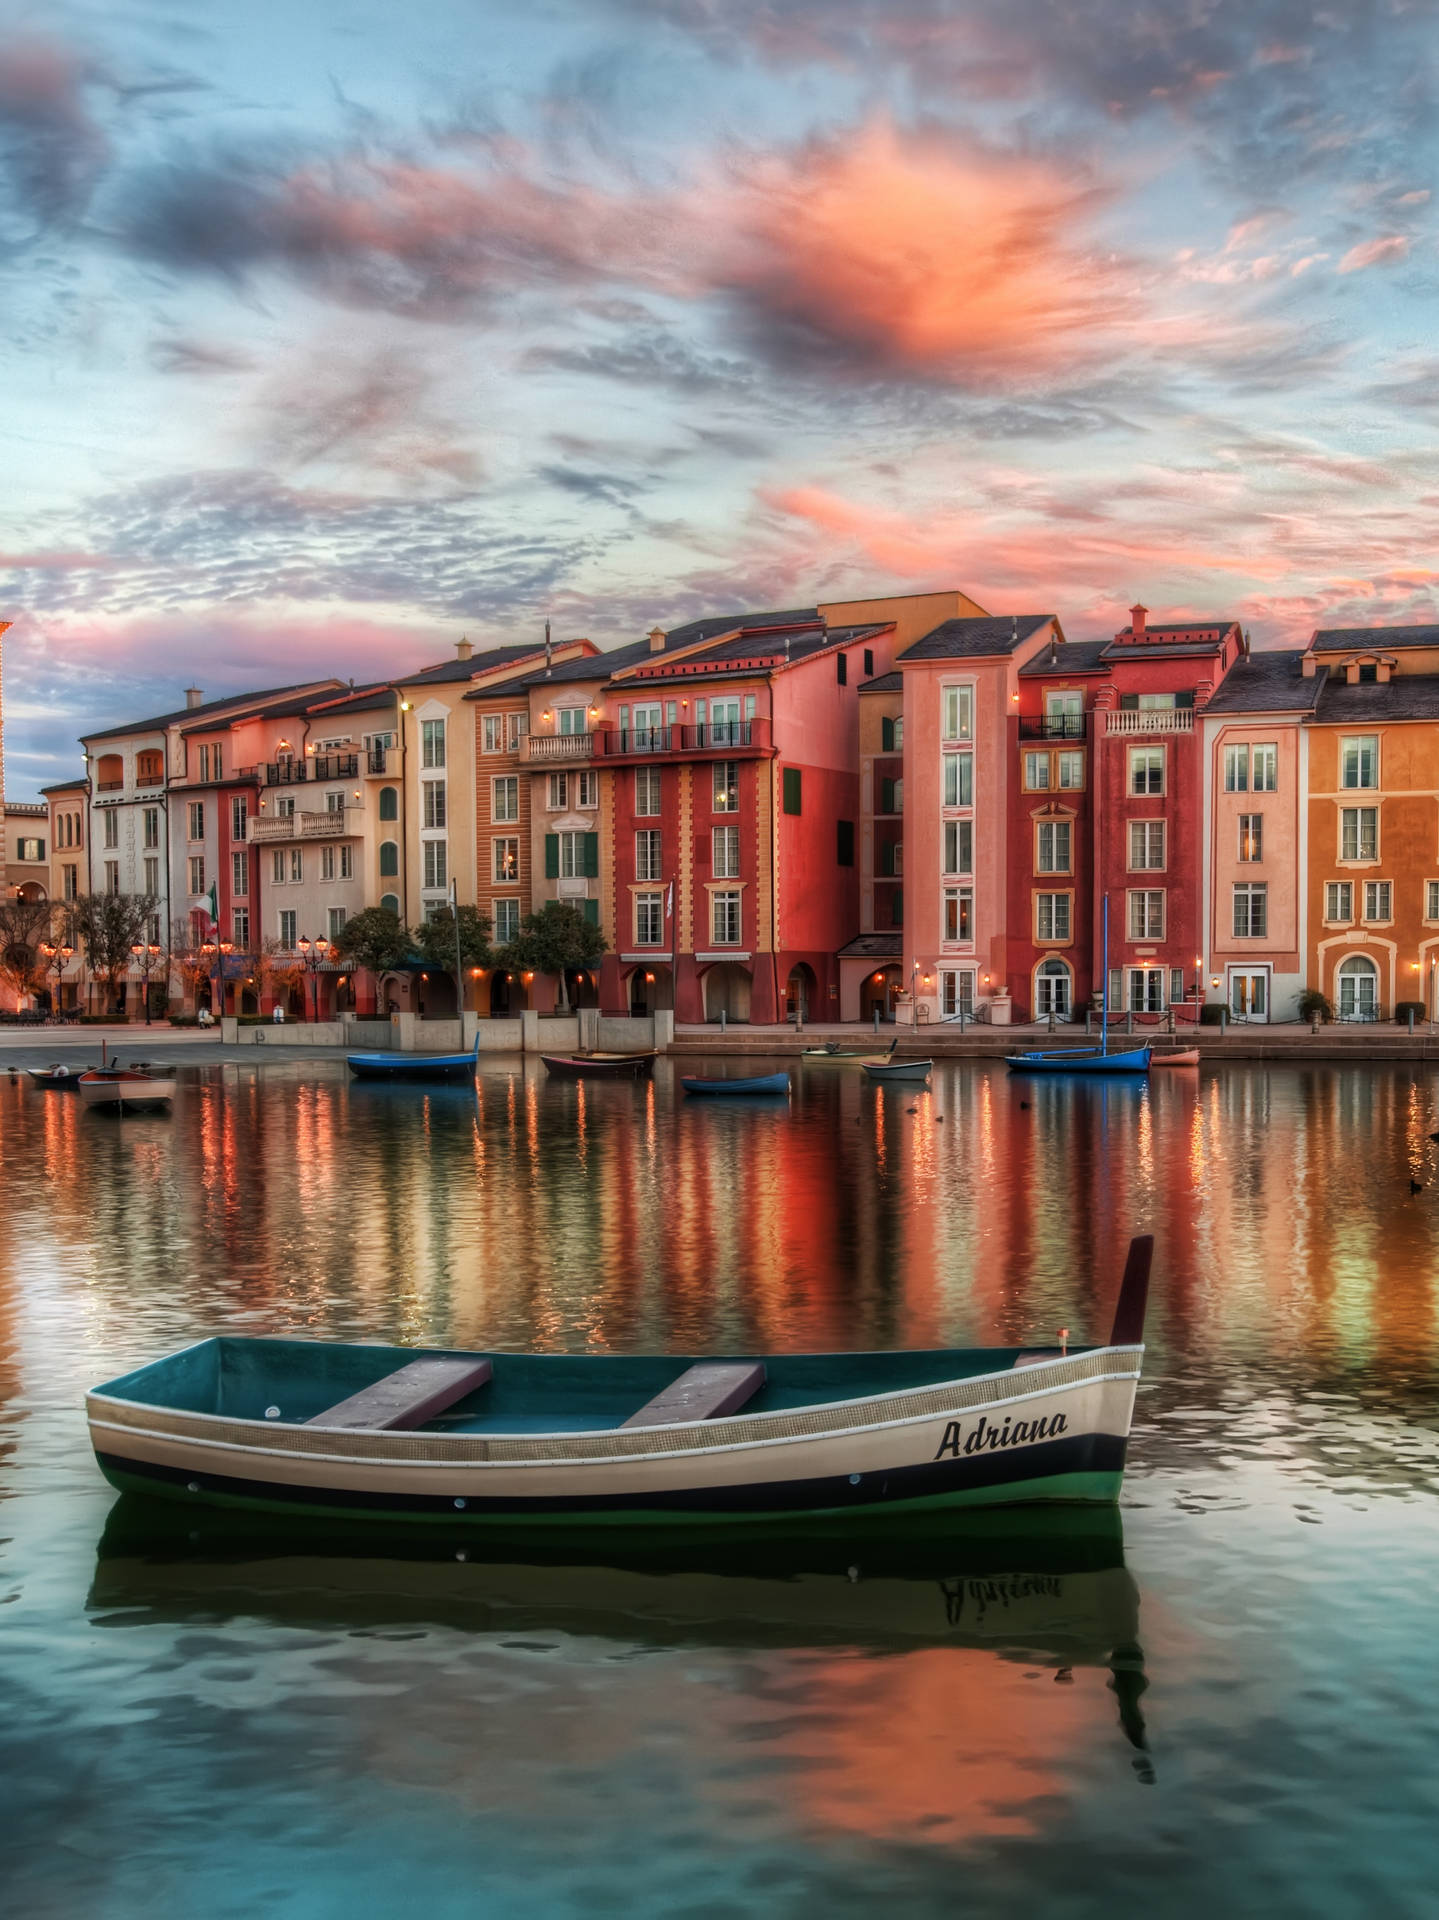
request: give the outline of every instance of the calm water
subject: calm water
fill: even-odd
[[[985,1065],[942,1068],[931,1092],[876,1091],[841,1069],[810,1071],[790,1104],[683,1102],[664,1063],[654,1085],[549,1085],[531,1069],[486,1067],[475,1092],[354,1088],[330,1065],[190,1070],[172,1117],[106,1121],[66,1096],[0,1081],[4,1213],[0,1265],[0,1877],[8,1910],[31,1918],[688,1915],[916,1914],[1176,1914],[1431,1914],[1439,1791],[1439,1372],[1435,1355],[1439,1076],[1422,1069],[1238,1068],[1156,1077],[1150,1089],[1020,1083]],[[930,1540],[733,1553],[676,1549],[662,1566],[609,1549],[528,1567],[431,1535],[398,1552],[320,1531],[255,1547],[205,1529],[179,1536],[115,1500],[92,1468],[80,1410],[84,1386],[215,1330],[571,1350],[813,1348],[1103,1337],[1128,1234],[1159,1236],[1150,1350],[1120,1520],[997,1519]]]

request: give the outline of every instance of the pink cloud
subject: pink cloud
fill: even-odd
[[[1407,258],[1410,250],[1409,240],[1406,236],[1392,235],[1377,238],[1357,245],[1349,250],[1338,263],[1337,272],[1347,274],[1374,266],[1395,264]]]

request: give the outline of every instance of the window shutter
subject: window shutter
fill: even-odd
[[[1121,710],[1137,710],[1139,702],[1139,697],[1137,693],[1121,693],[1119,703]]]
[[[545,839],[545,874],[547,878],[559,878],[559,838],[557,834],[546,834]]]
[[[889,753],[894,751],[894,722],[891,716],[883,716],[881,724],[881,744],[883,752]]]
[[[587,897],[582,904],[585,920],[597,927],[599,923],[599,901]]]
[[[847,656],[841,652],[836,655],[836,662],[837,684],[843,686],[847,684]]]
[[[789,767],[783,770],[783,810],[786,814],[799,815],[802,811],[802,771],[798,768]]]
[[[880,785],[880,812],[885,815],[894,813],[894,792],[895,784],[892,778],[881,778]]]
[[[599,837],[597,832],[590,832],[583,835],[583,869],[584,877],[597,879],[599,871],[598,844]]]
[[[842,819],[837,821],[837,864],[841,866],[854,866],[854,826],[852,821]]]
[[[884,840],[880,845],[880,876],[891,876],[894,872],[894,843]]]

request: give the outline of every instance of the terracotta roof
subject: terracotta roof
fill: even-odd
[[[685,647],[708,638],[740,630],[792,628],[817,623],[821,617],[817,607],[779,611],[738,613],[721,616],[704,616],[668,631],[666,635],[667,647]]]
[[[837,958],[889,959],[896,960],[902,958],[903,933],[899,930],[894,931],[859,935],[838,951]]]
[[[319,694],[327,684],[339,689],[344,683],[337,681],[313,680],[250,694],[238,694],[100,731],[80,736],[84,743],[127,736],[136,733],[160,731],[182,722],[202,724],[207,716],[219,717],[229,710],[250,709],[284,697],[307,693]]]
[[[1401,675],[1386,683],[1377,682],[1349,685],[1342,677],[1331,674],[1325,678],[1322,696],[1316,705],[1315,718],[1317,722],[1353,725],[1409,720],[1430,720],[1439,718],[1439,675]]]
[[[1324,651],[1351,651],[1368,648],[1378,651],[1418,647],[1439,647],[1439,624],[1382,627],[1350,627],[1315,630],[1310,643],[1313,648]]]
[[[617,667],[637,665],[652,656],[648,641],[640,640],[610,650],[554,662],[548,671],[544,665],[512,680],[492,683],[473,691],[464,697],[471,700],[487,699],[497,695],[515,696],[534,686],[591,680],[603,682]]]
[[[478,675],[512,663],[543,655],[543,642],[530,641],[476,652],[468,659],[454,659],[397,679],[394,684],[407,687],[468,681]]]
[[[1008,654],[1056,616],[1044,615],[956,617],[946,621],[906,649],[899,657],[903,661],[955,658],[974,658]]]
[[[1260,651],[1234,663],[1202,712],[1205,716],[1246,712],[1313,711],[1327,676],[1327,668],[1306,679],[1300,672],[1305,650]]]
[[[858,692],[883,692],[887,693],[901,691],[903,686],[903,673],[896,669],[885,674],[860,683]]]

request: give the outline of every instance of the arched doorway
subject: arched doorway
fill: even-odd
[[[597,975],[587,970],[576,970],[566,974],[566,988],[570,1006],[574,1009],[597,1007],[599,1003]]]
[[[728,1021],[747,1022],[750,1016],[751,976],[745,968],[733,961],[712,965],[706,972],[703,981],[705,1016],[708,1021],[719,1021],[722,1013]]]
[[[631,1015],[635,1017],[648,1017],[656,1011],[673,1008],[673,978],[668,966],[635,967],[629,978],[629,1003]]]
[[[894,1019],[895,998],[902,986],[901,968],[896,964],[876,970],[867,977],[861,989],[860,1014],[862,1020],[871,1022],[877,1010],[881,1019],[888,1022]]]
[[[18,886],[16,896],[21,901],[34,904],[44,902],[47,896],[45,887],[36,881],[26,881]]]
[[[1035,1020],[1046,1019],[1052,1014],[1059,1019],[1070,1019],[1072,1005],[1072,975],[1066,962],[1056,956],[1050,956],[1035,969],[1033,1003]]]
[[[786,998],[785,1015],[787,1021],[807,1021],[813,1017],[812,1011],[817,1003],[817,980],[813,970],[807,963],[798,963],[790,972],[786,986]]]
[[[1337,1017],[1342,1021],[1375,1021],[1378,1017],[1378,969],[1368,956],[1353,955],[1341,963],[1337,971]]]
[[[518,975],[498,968],[490,977],[490,1013],[492,1017],[506,1017],[516,1015],[527,1007],[528,994]]]
[[[353,1012],[356,1002],[356,995],[353,975],[339,975],[335,981],[333,1002],[334,1012]]]
[[[446,972],[432,970],[419,976],[418,989],[418,1009],[421,1019],[454,1019],[456,1012],[456,995],[454,978]]]
[[[259,1014],[259,997],[253,985],[247,984],[241,988],[240,999],[240,1014],[246,1016],[254,1016]]]

